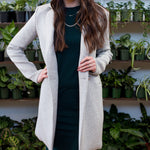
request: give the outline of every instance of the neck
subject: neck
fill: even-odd
[[[75,7],[80,5],[80,4],[79,0],[64,0],[64,3],[65,7]]]

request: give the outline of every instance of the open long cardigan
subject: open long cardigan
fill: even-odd
[[[31,42],[38,36],[40,41],[40,45],[44,60],[45,64],[46,64],[48,73],[47,72],[48,78],[43,79],[41,86],[40,97],[38,111],[38,116],[35,131],[36,136],[45,143],[49,150],[53,150],[53,145],[55,132],[57,107],[58,81],[57,63],[56,56],[54,49],[54,24],[54,12],[50,5],[51,4],[46,4],[37,7],[34,14],[18,33],[15,36],[9,44],[6,50],[8,55],[10,58],[25,77],[37,83],[38,76],[42,70],[42,69],[37,70],[36,66],[31,62],[29,62],[24,53],[24,51],[30,42]],[[100,149],[102,146],[103,117],[103,109],[102,88],[102,84],[99,75],[105,70],[106,66],[112,58],[112,54],[110,50],[109,35],[109,24],[104,36],[105,40],[104,47],[101,49],[96,50],[89,54],[88,50],[84,42],[84,33],[82,30],[81,37],[80,53],[79,62],[87,56],[91,56],[95,59],[96,63],[96,71],[93,73],[88,71],[84,72],[78,72],[79,78],[79,101],[80,106],[79,119],[79,144],[78,146],[79,150],[93,150]],[[104,9],[106,13],[108,22],[109,20],[109,12]]]

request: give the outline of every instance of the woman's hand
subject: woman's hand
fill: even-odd
[[[80,62],[80,66],[78,67],[77,71],[85,72],[86,71],[90,71],[95,72],[96,70],[96,64],[95,60],[92,56],[88,56],[86,57]]]
[[[44,80],[43,79],[48,77],[47,74],[47,65],[41,72],[39,76],[38,77],[38,83],[40,83]]]

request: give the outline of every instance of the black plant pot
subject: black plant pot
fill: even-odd
[[[12,98],[17,100],[18,99],[22,99],[23,98],[22,95],[22,91],[18,89],[14,89],[13,91],[12,89]]]
[[[8,99],[10,95],[9,92],[10,92],[8,88],[6,87],[4,88],[0,88],[0,91],[1,99]]]
[[[32,16],[34,13],[34,11],[27,11],[28,19],[26,20],[29,20]]]
[[[129,50],[127,49],[121,49],[120,52],[120,60],[121,60],[125,61],[130,59],[130,57]]]
[[[28,89],[27,92],[27,97],[30,98],[35,98],[36,96],[36,90],[34,89]]]
[[[12,22],[12,21],[16,22],[16,12],[14,11],[9,11],[8,14],[8,22]]]
[[[145,54],[139,54],[135,56],[135,60],[139,60],[140,61],[141,60],[145,60]]]
[[[38,57],[38,61],[44,61],[42,53],[40,49],[37,50]]]
[[[125,97],[128,98],[132,98],[133,94],[133,89],[129,88],[125,90]]]
[[[4,61],[4,51],[0,51],[0,61]]]
[[[16,21],[19,22],[25,22],[26,20],[26,11],[16,11]]]
[[[117,17],[116,10],[110,10],[110,14],[111,22],[115,22]]]
[[[133,21],[134,21],[137,22],[135,21],[139,22],[143,21],[143,12],[142,11],[134,10],[133,13]]]
[[[130,21],[131,12],[129,10],[125,9],[124,9],[122,10],[121,11],[121,20],[122,22],[126,21]]]
[[[145,10],[145,21],[148,22],[150,21],[150,10]]]
[[[145,89],[140,87],[137,94],[137,98],[141,99],[139,98],[145,98]]]
[[[0,11],[0,22],[4,23],[2,22],[8,22],[8,12],[6,11]]]
[[[111,51],[113,54],[112,60],[116,60],[117,52],[115,49],[112,49]]]

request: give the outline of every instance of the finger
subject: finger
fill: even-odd
[[[82,66],[77,70],[83,70],[83,69],[95,66],[97,65],[95,63],[91,63],[89,64],[84,65],[86,66]]]
[[[91,58],[89,56],[85,57],[82,61],[81,59],[80,65],[81,64],[84,62],[89,60]]]
[[[82,67],[90,64],[94,62],[91,60],[89,60],[81,64],[78,68],[81,68]]]
[[[96,69],[96,67],[91,67],[81,70],[84,72],[88,71],[92,71]]]

